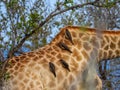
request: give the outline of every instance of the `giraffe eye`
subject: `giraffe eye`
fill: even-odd
[[[68,29],[66,29],[65,36],[65,38],[69,40],[72,44],[74,44],[72,40],[72,38],[71,34]]]

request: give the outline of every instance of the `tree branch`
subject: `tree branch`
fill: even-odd
[[[99,1],[100,0],[95,0],[94,2],[90,2],[82,4],[80,4],[70,7],[66,9],[61,10],[57,10],[59,11],[55,13],[55,11],[51,12],[51,14],[49,14],[47,18],[39,24],[37,28],[33,29],[30,33],[25,35],[25,36],[20,42],[17,46],[16,46],[10,51],[8,56],[9,58],[13,56],[14,52],[16,52],[23,44],[27,39],[31,36],[41,27],[45,24],[51,19],[59,14],[63,13],[70,10],[80,8],[87,5],[93,5]]]
[[[27,39],[37,31],[35,30],[37,30],[50,20],[52,18],[55,16],[57,16],[57,15],[65,12],[73,9],[80,8],[87,5],[92,5],[97,2],[97,0],[93,2],[83,3],[85,4],[79,4],[68,8],[63,10],[57,11],[59,12],[54,13],[54,11],[42,22],[40,23],[38,27],[32,30],[31,33],[25,35],[25,36],[20,42],[14,49],[14,51],[17,51],[22,45],[25,41]]]
[[[101,6],[98,2],[98,4],[94,4],[94,6],[99,7],[109,7],[109,5],[105,4],[101,4]],[[117,1],[118,0],[112,2],[111,0],[111,2],[113,6],[118,3],[120,3],[120,1],[119,0]],[[110,3],[109,2],[109,4],[110,4]]]

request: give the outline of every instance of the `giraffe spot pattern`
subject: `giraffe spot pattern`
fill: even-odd
[[[112,42],[111,41],[110,47],[112,50],[116,48],[116,45]]]
[[[61,31],[52,42],[48,45],[40,49],[39,50],[24,54],[20,56],[10,59],[11,64],[12,65],[7,67],[8,71],[9,72],[10,72],[11,77],[10,79],[12,84],[17,83],[11,87],[10,90],[31,90],[29,89],[36,90],[42,90],[43,88],[46,89],[52,87],[53,90],[65,90],[69,88],[70,86],[68,85],[73,85],[73,88],[70,89],[77,89],[76,85],[75,85],[72,83],[79,79],[77,76],[82,74],[87,65],[88,61],[87,61],[90,56],[91,55],[95,55],[89,51],[91,50],[95,50],[96,53],[97,51],[97,47],[102,46],[101,47],[99,51],[99,58],[101,59],[110,57],[111,58],[116,57],[116,55],[120,54],[118,47],[120,48],[120,40],[116,39],[118,36],[115,37],[113,36],[109,38],[107,37],[114,33],[112,33],[108,31],[104,31],[103,34],[104,35],[105,33],[105,36],[101,38],[100,42],[103,42],[102,43],[100,46],[99,41],[96,40],[94,29],[91,29],[87,28],[85,32],[82,31],[77,28],[77,29],[74,27],[73,29],[69,30],[71,27],[68,29],[71,34],[70,36],[67,31],[67,38],[73,37],[72,38],[73,44],[70,43],[71,40],[69,39],[65,39],[65,31],[66,29]],[[72,52],[70,53],[64,50],[62,50],[57,46],[58,42],[62,42],[66,44]],[[56,73],[56,78],[50,73],[49,66],[48,62],[50,62],[54,63],[56,70],[54,70]],[[68,70],[64,69],[63,68],[59,61],[60,59],[64,59],[67,64],[69,65],[70,71],[70,73]],[[26,82],[29,85],[27,86],[26,87]],[[21,73],[26,73],[24,74],[19,74]],[[18,81],[13,81],[17,79]],[[76,31],[74,30],[77,30],[77,34]],[[94,82],[98,83],[97,81]],[[79,85],[80,83],[82,87],[82,85],[80,82]],[[15,86],[18,85],[19,87]],[[117,35],[117,34],[118,33],[114,34]],[[99,88],[101,84],[100,83]],[[116,42],[114,41],[117,40]],[[44,86],[43,84],[44,82]]]
[[[91,50],[91,47],[88,42],[84,42],[83,45],[83,46],[87,51]]]
[[[85,57],[87,61],[89,57],[85,50],[81,51],[81,52],[84,58]]]
[[[109,45],[106,45],[104,48],[104,50],[108,50],[109,49]]]
[[[120,48],[120,39],[118,42],[118,48]]]

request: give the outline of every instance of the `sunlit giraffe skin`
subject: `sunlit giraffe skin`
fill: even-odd
[[[10,76],[11,77],[6,80],[4,80],[2,89],[5,90],[90,90],[86,83],[90,84],[89,85],[90,87],[91,83],[88,83],[86,78],[90,74],[86,71],[88,71],[90,62],[92,62],[91,57],[95,51],[95,53],[97,53],[95,57],[96,62],[99,62],[105,59],[110,59],[120,57],[120,31],[100,31],[101,35],[96,35],[98,34],[96,29],[92,28],[87,28],[75,26],[69,26],[62,28],[60,31],[52,41],[47,45],[41,48],[34,51],[17,56],[10,59],[9,60],[9,64],[6,68],[6,74],[7,72]],[[93,80],[95,87],[93,90],[101,90],[102,88],[102,83],[100,79],[97,74],[95,74]]]

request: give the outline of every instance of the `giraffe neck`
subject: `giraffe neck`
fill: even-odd
[[[96,72],[94,73],[95,67],[93,66],[97,64],[92,61],[94,61],[98,60],[98,62],[105,59],[110,59],[118,57],[120,57],[120,31],[101,31],[100,34],[96,31],[96,29],[87,28],[75,27],[67,26],[69,27],[62,28],[61,32],[59,33],[53,41],[52,43],[54,43],[58,45],[61,49],[61,63],[65,69],[74,73],[72,74],[70,74],[69,77],[75,75],[76,80],[73,81],[75,82],[71,84],[71,87],[77,84],[84,83],[84,81],[86,80],[88,73],[86,70],[90,70],[88,71],[91,72],[89,75],[94,74],[92,75],[96,74]],[[86,85],[91,83],[91,80],[94,80],[93,77],[87,82],[87,84]],[[95,84],[93,82],[93,88]],[[83,79],[85,76],[85,80],[84,80]],[[90,63],[87,62],[90,61]],[[83,80],[79,80],[80,79],[81,79]],[[82,82],[77,82],[80,81]],[[90,69],[89,67],[90,65]],[[92,70],[92,72],[90,71]],[[89,76],[88,77],[89,79]]]
[[[85,82],[88,73],[90,76],[94,72],[89,73],[87,72],[86,68],[88,65],[88,61],[92,61],[92,59],[98,59],[99,61],[103,59],[113,58],[118,57],[120,56],[120,31],[117,32],[113,31],[103,31],[100,36],[97,36],[95,29],[88,28],[84,28],[72,26],[69,26],[61,29],[61,31],[50,44],[36,51],[28,53],[25,54],[17,57],[13,57],[9,62],[11,63],[6,67],[6,71],[9,75],[10,72],[11,79],[10,77],[9,82],[5,83],[9,90],[22,90],[26,88],[31,89],[29,88],[36,90],[41,90],[41,88],[47,89],[52,88],[56,88],[53,90],[61,90],[65,89],[74,90],[79,90]],[[85,87],[91,86],[91,78],[87,83]],[[87,69],[90,70],[89,68],[93,66],[90,64],[91,66]],[[89,90],[87,89],[80,89],[83,90]],[[93,89],[88,89],[91,90],[95,90]],[[83,76],[82,78],[80,77]],[[52,78],[55,77],[57,78]]]
[[[59,42],[63,42],[66,46],[67,45],[70,50],[68,52],[70,52],[73,57],[77,57],[77,59],[83,58],[89,60],[90,58],[95,56],[98,61],[106,60],[107,59],[111,59],[115,58],[120,57],[120,31],[101,31],[99,35],[99,33],[96,29],[88,28],[79,27],[71,26],[67,26],[69,27],[62,28],[61,32],[59,33],[53,41],[53,43],[58,44]],[[66,36],[66,30],[68,30],[71,35],[71,39],[72,37],[71,41],[69,37],[69,40],[65,38]],[[68,54],[70,53],[66,53]],[[63,52],[64,54],[64,51]],[[71,53],[72,52],[74,53]],[[74,54],[76,55],[73,55]]]
[[[102,60],[112,59],[120,57],[120,31],[104,31],[102,37],[101,43],[101,47],[99,51],[99,57],[98,57],[100,62]]]

